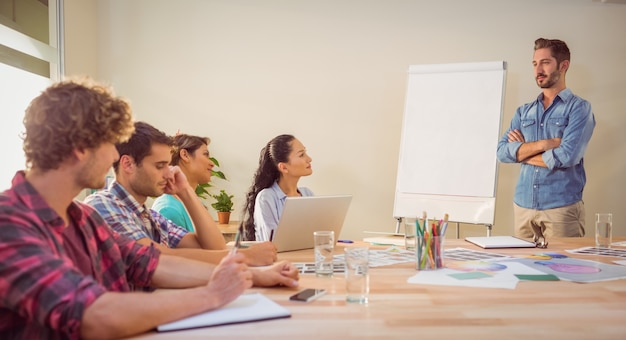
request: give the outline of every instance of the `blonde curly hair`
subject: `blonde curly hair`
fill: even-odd
[[[89,78],[76,78],[66,80],[53,84],[32,100],[25,112],[24,120],[25,132],[22,136],[27,168],[35,168],[45,170],[55,169],[76,149],[85,149],[94,148],[105,142],[116,143],[126,141],[134,131],[131,108],[128,102],[124,99],[114,95],[112,88],[98,83]]]

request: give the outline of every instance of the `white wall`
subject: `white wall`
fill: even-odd
[[[626,214],[620,209],[625,203],[626,137],[617,130],[625,126],[626,84],[623,62],[626,58],[626,5],[604,4],[587,0],[450,0],[444,1],[400,0],[263,0],[132,0],[89,1],[97,6],[97,14],[89,25],[97,25],[97,61],[74,68],[69,58],[84,53],[84,42],[94,40],[92,29],[82,27],[93,12],[87,11],[81,18],[66,16],[66,31],[74,36],[66,41],[69,71],[79,73],[98,71],[94,76],[113,83],[118,93],[130,98],[137,118],[148,122],[170,134],[179,130],[212,138],[210,149],[231,181],[217,184],[235,195],[238,216],[263,144],[279,133],[293,133],[305,144],[313,158],[314,175],[300,181],[318,194],[352,193],[354,197],[342,238],[362,238],[361,230],[393,230],[392,211],[407,71],[410,64],[466,62],[502,60],[508,61],[504,122],[505,128],[518,105],[532,100],[540,93],[533,79],[531,63],[534,40],[539,37],[564,39],[572,50],[572,62],[566,83],[576,93],[592,103],[598,124],[586,155],[588,182],[585,192],[588,232],[593,231],[593,212],[614,212],[615,235],[626,235]],[[512,197],[518,172],[517,165],[500,165],[494,234],[512,234]],[[462,226],[467,233],[484,234],[482,227]],[[83,1],[66,0],[66,14]]]

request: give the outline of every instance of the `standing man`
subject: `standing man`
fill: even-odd
[[[85,203],[92,205],[115,231],[145,245],[153,245],[165,254],[176,255],[211,263],[218,263],[228,252],[224,239],[215,222],[202,204],[183,173],[178,166],[170,166],[172,139],[161,131],[144,122],[136,122],[134,132],[129,140],[116,145],[120,158],[114,165],[116,180],[105,190],[99,191],[85,198]],[[190,232],[172,222],[156,211],[147,208],[145,204],[148,198],[160,196],[165,193],[176,195],[184,205],[196,228],[195,232]],[[276,259],[277,253],[274,244],[269,241],[240,250],[246,257],[246,264],[253,266],[271,265]]]
[[[535,41],[533,62],[535,80],[542,92],[537,99],[518,108],[508,129],[498,144],[497,155],[499,161],[506,163],[521,163],[521,169],[514,197],[515,235],[519,237],[581,237],[585,235],[584,223],[585,213],[582,195],[586,180],[583,157],[595,126],[595,119],[589,102],[575,95],[566,86],[565,77],[570,65],[570,50],[562,40],[540,38]]]

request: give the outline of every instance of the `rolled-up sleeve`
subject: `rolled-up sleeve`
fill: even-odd
[[[508,142],[508,136],[509,132],[515,130],[520,130],[521,123],[520,120],[520,109],[518,108],[511,122],[510,126],[501,138],[498,144],[497,149],[497,158],[500,162],[505,163],[518,163],[517,157],[517,153],[523,142]]]
[[[568,168],[573,166],[579,164],[583,157],[588,145],[595,127],[595,119],[591,109],[590,103],[584,100],[580,99],[573,104],[569,116],[569,121],[567,126],[564,130],[559,147],[543,152],[542,159],[549,169]]]

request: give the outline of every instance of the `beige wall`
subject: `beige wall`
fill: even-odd
[[[98,71],[99,54],[98,51],[98,22],[97,0],[64,0],[64,11],[65,21],[64,25],[65,57],[65,70],[67,75],[88,75],[96,78],[100,78]]]
[[[137,119],[148,121],[168,133],[182,132],[211,136],[210,152],[219,159],[230,182],[215,182],[235,195],[238,216],[262,146],[277,133],[293,133],[305,144],[313,158],[314,175],[300,180],[317,194],[353,193],[354,198],[342,237],[359,239],[363,230],[393,230],[392,211],[407,71],[410,64],[469,62],[506,60],[508,67],[503,127],[507,126],[516,106],[534,99],[539,92],[533,80],[531,62],[533,41],[539,37],[565,39],[573,54],[566,84],[576,93],[592,103],[598,124],[585,158],[588,180],[584,196],[587,212],[588,232],[593,230],[592,213],[602,211],[615,213],[615,235],[626,235],[625,193],[626,137],[617,130],[626,125],[626,80],[623,62],[626,58],[626,5],[604,4],[588,0],[377,1],[373,0],[264,0],[178,0],[120,0],[98,1],[66,0],[67,67],[68,73],[88,73],[115,85],[117,92],[131,99]],[[512,196],[518,172],[517,165],[501,165],[499,169],[496,217],[493,234],[512,234]],[[484,234],[481,226],[461,226],[466,234]]]

